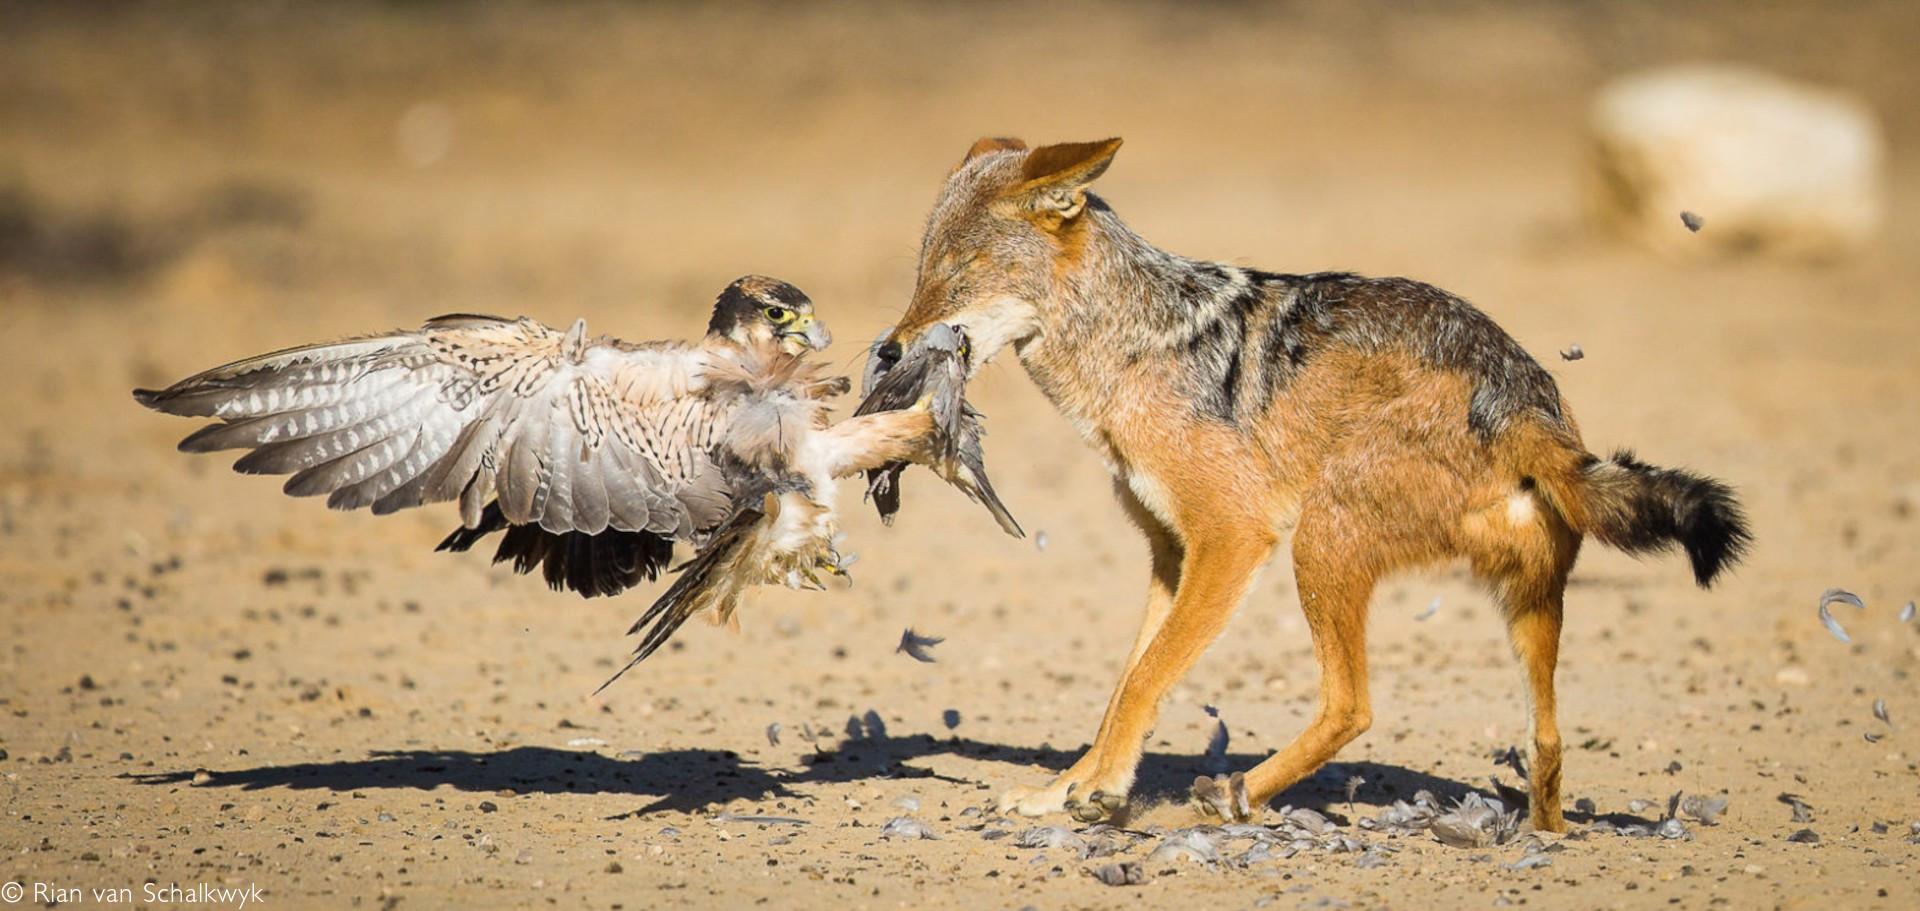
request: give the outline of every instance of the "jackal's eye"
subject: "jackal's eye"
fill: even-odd
[[[777,325],[784,324],[792,320],[794,316],[793,311],[783,307],[773,306],[765,309],[764,314],[768,320]]]

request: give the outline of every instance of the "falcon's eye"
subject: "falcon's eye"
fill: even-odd
[[[765,309],[764,314],[771,322],[777,325],[786,323],[792,320],[794,316],[793,311],[783,307],[773,306]]]

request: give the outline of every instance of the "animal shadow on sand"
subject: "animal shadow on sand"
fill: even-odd
[[[374,751],[368,758],[211,771],[200,770],[128,774],[123,777],[149,786],[198,783],[198,787],[318,789],[339,792],[379,788],[429,790],[446,786],[470,793],[625,794],[649,797],[653,800],[614,818],[637,817],[663,811],[689,813],[738,800],[808,797],[809,787],[881,779],[935,778],[989,804],[999,788],[1045,776],[1031,768],[1013,769],[978,780],[941,774],[913,763],[939,756],[1058,770],[1070,764],[1080,751],[995,744],[955,737],[922,736],[851,738],[800,756],[796,767],[768,768],[733,751],[685,749],[611,756],[591,751],[524,745],[491,751],[445,750]],[[1467,783],[1383,763],[1341,763],[1283,793],[1274,803],[1310,807],[1341,823],[1351,822],[1344,783],[1351,775],[1366,779],[1352,811],[1362,813],[1426,789],[1447,800],[1475,789]],[[1137,805],[1183,801],[1193,778],[1215,764],[1200,756],[1149,752],[1134,791]],[[1265,757],[1253,754],[1227,754],[1228,768],[1247,769]]]

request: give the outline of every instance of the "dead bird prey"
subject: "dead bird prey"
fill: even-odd
[[[613,594],[660,576],[678,540],[696,548],[677,579],[628,632],[648,628],[628,668],[653,652],[689,617],[704,610],[728,624],[746,588],[763,583],[818,589],[818,571],[839,572],[845,561],[836,550],[835,479],[901,460],[925,459],[935,428],[926,408],[870,413],[829,426],[826,400],[846,392],[851,384],[805,356],[831,340],[807,296],[789,283],[748,275],[721,292],[703,340],[635,343],[586,335],[584,319],[564,333],[530,319],[456,315],[431,319],[421,328],[288,349],[208,370],[161,390],[136,390],[139,403],[170,414],[220,419],[183,440],[183,452],[252,449],[234,465],[243,474],[292,474],[283,489],[296,497],[325,494],[332,509],[371,507],[375,514],[457,499],[463,524],[439,548],[462,552],[492,532],[505,532],[494,557],[525,574],[542,565],[548,584],[590,596]]]
[[[989,510],[1004,531],[1015,537],[1024,537],[1024,532],[996,494],[984,469],[982,414],[963,398],[963,389],[971,369],[971,347],[963,326],[941,323],[930,328],[903,351],[895,345],[891,359],[881,354],[870,358],[863,382],[864,399],[854,414],[859,416],[901,409],[920,401],[927,401],[940,440],[927,464],[941,477]],[[898,480],[907,462],[898,460],[868,472],[869,494],[883,520],[890,525],[900,506]]]

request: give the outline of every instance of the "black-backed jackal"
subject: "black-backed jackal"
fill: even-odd
[[[978,141],[947,180],[926,228],[912,305],[874,354],[881,366],[936,321],[966,325],[978,365],[1010,344],[1034,381],[1108,463],[1120,501],[1149,541],[1151,576],[1144,621],[1091,749],[1048,785],[1006,794],[1002,809],[1035,815],[1066,809],[1088,822],[1122,811],[1162,698],[1219,634],[1288,525],[1299,595],[1322,676],[1317,711],[1307,731],[1244,775],[1195,781],[1194,802],[1209,814],[1244,820],[1367,729],[1371,721],[1365,648],[1367,606],[1377,579],[1399,568],[1463,558],[1496,595],[1529,682],[1532,736],[1530,819],[1539,830],[1563,830],[1554,676],[1566,582],[1585,534],[1631,553],[1683,548],[1702,587],[1742,554],[1750,538],[1733,492],[1717,481],[1641,463],[1625,451],[1604,459],[1589,454],[1551,376],[1509,336],[1464,300],[1424,283],[1341,274],[1276,274],[1180,257],[1150,246],[1085,187],[1110,165],[1120,140],[1029,148],[1015,139]]]

